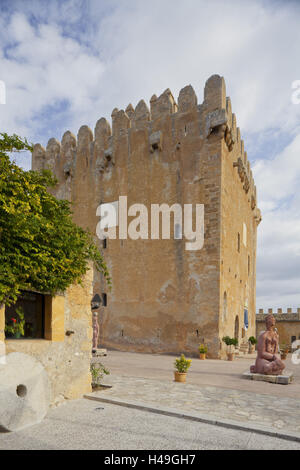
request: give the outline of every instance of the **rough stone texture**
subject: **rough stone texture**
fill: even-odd
[[[134,203],[144,203],[150,215],[151,204],[205,204],[205,236],[203,249],[192,252],[185,249],[186,240],[173,240],[174,230],[171,226],[171,240],[120,239],[108,240],[104,255],[113,280],[112,291],[108,291],[103,279],[94,274],[94,293],[107,293],[107,306],[100,309],[100,345],[127,351],[185,353],[196,355],[199,343],[204,341],[208,346],[208,357],[226,356],[225,346],[221,340],[224,335],[243,337],[244,306],[249,310],[249,336],[255,335],[256,231],[261,218],[253,178],[230,101],[226,97],[225,83],[222,77],[215,75],[206,82],[203,103],[199,106],[192,86],[185,87],[180,93],[178,107],[169,88],[159,96],[153,95],[150,102],[150,112],[142,100],[134,110],[130,105],[126,111],[115,109],[112,113],[112,135],[108,123],[102,118],[97,122],[94,141],[89,130],[85,129],[85,138],[80,137],[71,163],[64,145],[61,150],[53,138],[43,160],[39,146],[33,154],[33,168],[52,166],[55,155],[54,172],[59,182],[54,194],[72,200],[75,222],[95,233],[97,222],[96,209],[100,204],[115,201],[126,194],[129,208]],[[70,168],[67,178],[64,169],[67,160]],[[101,250],[104,242],[98,241]]]
[[[8,431],[16,431],[26,427],[40,422],[46,415],[49,405],[49,386],[47,373],[41,363],[34,358],[25,354],[16,352],[7,355],[6,360],[6,364],[0,364],[0,429]]]
[[[289,311],[284,313],[280,307],[275,314],[272,309],[268,309],[268,312],[263,313],[263,309],[259,309],[259,314],[256,314],[256,335],[258,336],[264,330],[265,318],[269,313],[273,313],[276,321],[276,326],[280,339],[280,344],[291,345],[292,337],[296,337],[296,339],[300,339],[300,311],[299,307],[296,312]]]
[[[198,413],[188,412],[192,419],[188,421],[179,417],[170,416],[97,402],[85,399],[69,401],[62,408],[50,410],[43,422],[17,433],[7,433],[2,435],[0,441],[0,450],[93,450],[98,453],[98,463],[103,462],[105,456],[112,457],[112,451],[128,450],[120,459],[124,459],[119,467],[140,468],[142,463],[140,459],[137,466],[133,461],[132,450],[144,450],[142,460],[147,455],[145,451],[159,456],[162,450],[178,450],[179,457],[187,458],[181,451],[185,450],[187,454],[196,454],[190,450],[225,449],[246,450],[300,450],[300,443],[287,439],[285,430],[276,432],[277,436],[283,435],[284,439],[254,432],[247,432],[242,424],[236,429],[208,424],[192,420],[195,414],[197,419]],[[120,454],[113,452],[115,459]],[[182,461],[183,465],[187,463],[186,459]],[[104,450],[100,456],[99,450]],[[251,425],[246,425],[249,430]]]
[[[292,372],[288,372],[286,371],[284,375],[269,375],[254,373],[248,371],[243,373],[243,377],[247,379],[259,381],[262,381],[277,384],[282,384],[287,385],[293,382],[293,374]]]
[[[92,289],[92,281],[93,273],[91,269],[87,273],[82,285],[72,285],[66,292],[64,296],[60,296],[60,301],[53,299],[57,305],[55,318],[51,328],[53,332],[52,339],[23,339],[9,339],[5,341],[6,352],[21,352],[36,358],[44,367],[48,375],[50,386],[50,405],[56,405],[67,399],[74,399],[91,390],[91,382],[90,365],[92,342],[92,315],[91,311]],[[69,330],[75,333],[68,336],[65,333]],[[45,322],[47,326],[47,315]]]
[[[144,405],[154,408],[166,407],[189,412],[198,412],[207,416],[210,420],[214,418],[222,422],[227,420],[252,426],[259,429],[260,427],[288,433],[295,433],[300,439],[300,416],[299,399],[274,396],[265,393],[261,394],[219,387],[205,386],[201,387],[190,384],[188,372],[186,384],[174,382],[172,377],[169,381],[148,379],[140,377],[110,375],[105,377],[103,384],[113,386],[102,391],[98,391],[87,395],[90,398],[95,398],[112,403],[121,403],[125,404],[138,403],[140,407]]]

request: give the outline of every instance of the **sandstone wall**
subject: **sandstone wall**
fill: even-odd
[[[86,275],[82,286],[78,285],[72,285],[63,296],[59,296],[54,299],[52,322],[50,317],[51,340],[43,339],[38,340],[22,339],[15,340],[11,339],[5,341],[6,353],[15,352],[21,352],[33,356],[40,361],[47,371],[51,387],[51,405],[57,405],[65,399],[78,398],[84,394],[91,391],[91,382],[90,367],[92,336],[92,320],[91,307],[93,274],[91,269]],[[46,312],[46,324],[48,316],[52,312]],[[72,332],[69,336],[67,332]]]
[[[103,117],[97,122],[94,133],[85,125],[80,128],[77,138],[67,130],[60,142],[51,138],[45,150],[38,144],[34,147],[32,169],[51,168],[59,180],[55,195],[73,201],[75,221],[95,234],[98,221],[96,210],[99,204],[118,200],[119,196],[128,196],[128,207],[135,203],[147,205],[149,217],[151,204],[205,204],[205,240],[203,250],[188,252],[185,248],[186,239],[174,240],[172,230],[170,240],[121,239],[109,240],[103,252],[113,280],[111,293],[96,272],[94,278],[94,293],[107,293],[107,307],[102,307],[99,319],[101,328],[101,346],[132,351],[196,354],[198,343],[206,341],[211,357],[220,357],[223,333],[233,336],[235,317],[243,315],[245,300],[249,302],[251,333],[254,327],[256,226],[259,216],[256,206],[255,188],[249,166],[244,156],[242,143],[226,96],[224,79],[214,75],[206,83],[203,103],[198,106],[196,94],[190,85],[180,91],[177,104],[169,88],[159,96],[153,95],[150,101],[150,109],[142,99],[134,109],[131,104],[124,110],[113,109],[111,126]],[[243,222],[247,228],[247,245],[237,256],[235,247],[237,232],[242,230]],[[226,290],[228,298],[227,313],[223,318],[223,295]],[[249,189],[245,192],[241,174],[249,180]],[[247,272],[248,253],[252,262],[249,276]],[[97,239],[100,249],[104,243]]]
[[[276,320],[276,328],[277,328],[280,340],[280,344],[285,344],[290,345],[292,337],[294,337],[298,340],[300,340],[300,308],[297,309],[297,312],[293,312],[292,309],[287,309],[287,312],[284,312],[279,308],[275,314],[272,309],[268,309],[268,312],[263,313],[263,309],[258,310],[260,313],[256,315],[256,335],[258,336],[261,332],[265,330],[265,319],[268,314],[272,313]]]

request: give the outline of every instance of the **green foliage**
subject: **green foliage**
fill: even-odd
[[[96,368],[95,364],[92,364],[90,368],[91,373],[92,377],[92,382],[94,385],[98,385],[102,379],[104,375],[108,375],[110,374],[109,370],[105,368],[105,367],[102,363],[98,363]]]
[[[9,305],[15,302],[21,290],[36,290],[40,292],[47,292],[53,295],[60,291],[63,291],[73,283],[80,282],[87,270],[89,261],[93,261],[97,270],[103,273],[109,286],[111,282],[107,268],[100,252],[96,246],[90,233],[84,230],[73,223],[70,202],[63,200],[58,200],[48,191],[48,187],[55,187],[56,181],[49,170],[45,170],[41,172],[23,170],[10,160],[7,152],[26,150],[32,151],[32,146],[15,135],[0,134],[0,304],[4,303]]]
[[[257,339],[253,336],[250,336],[248,341],[253,345],[255,345],[257,343]]]
[[[14,335],[19,332],[21,336],[24,336],[24,328],[25,322],[23,309],[19,306],[16,310],[16,315],[17,313],[18,318],[12,317],[9,322],[5,325],[5,332],[12,334],[10,335]]]
[[[206,354],[208,350],[207,346],[204,344],[200,344],[198,348],[200,354]]]
[[[190,366],[192,361],[185,358],[184,354],[181,354],[181,356],[178,360],[177,358],[174,363],[175,367],[176,370],[181,373],[186,373]]]
[[[224,336],[222,339],[223,342],[228,346],[230,346],[232,344],[231,341],[233,339],[228,336]]]
[[[236,338],[232,338],[228,336],[224,336],[222,339],[222,341],[228,346],[232,346],[230,345],[237,346],[238,344],[238,339]]]

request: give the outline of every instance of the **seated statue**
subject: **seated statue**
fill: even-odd
[[[283,370],[285,366],[284,362],[280,359],[279,350],[279,336],[275,329],[275,319],[273,315],[269,314],[266,318],[266,331],[261,332],[258,339],[257,348],[257,356],[255,364],[250,367],[250,372],[268,375],[281,375]]]

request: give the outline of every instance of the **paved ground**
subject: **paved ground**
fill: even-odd
[[[250,366],[255,360],[256,354],[253,355],[239,356],[232,362],[220,360],[208,360],[202,361],[196,358],[192,359],[192,364],[188,374],[187,382],[192,385],[220,387],[230,389],[282,397],[288,397],[300,400],[300,365],[293,365],[289,355],[286,361],[286,369],[294,372],[294,383],[287,386],[262,382],[250,381],[242,379],[241,375],[244,371],[249,370]],[[108,356],[102,358],[102,362],[107,366],[112,375],[148,378],[151,379],[168,381],[169,382],[173,380],[173,368],[175,356],[133,353],[114,351],[108,351]]]
[[[282,434],[296,434],[300,438],[300,367],[287,360],[287,369],[294,371],[295,381],[292,385],[280,385],[244,380],[240,374],[248,369],[255,358],[242,356],[232,362],[222,361],[193,359],[187,384],[173,383],[173,368],[174,356],[127,353],[109,351],[108,356],[102,358],[102,362],[108,367],[111,373],[104,381],[112,383],[113,387],[93,394],[101,397],[160,408],[165,407],[195,416],[216,417],[215,421],[229,421],[254,429],[271,429]],[[126,449],[173,450],[198,449],[300,449],[300,443],[243,430],[232,429],[176,417],[153,413],[106,403],[81,399],[66,403],[55,409],[50,410],[45,420],[40,424],[15,433],[0,433],[0,449],[104,449],[109,450]]]
[[[240,375],[247,370],[255,357],[238,357],[234,362],[211,360],[202,361],[194,359],[188,374],[188,380],[186,384],[175,383],[173,379],[173,367],[174,357],[109,351],[108,356],[101,359],[104,365],[109,368],[111,375],[104,378],[104,383],[113,385],[111,389],[95,392],[93,396],[115,403],[144,406],[154,408],[177,410],[186,413],[196,413],[198,417],[209,418],[209,422],[228,421],[239,424],[250,429],[267,430],[284,434],[293,434],[300,438],[300,367],[291,363],[289,358],[287,362],[287,369],[293,370],[295,377],[295,382],[289,385],[272,384],[247,380]]]
[[[240,449],[283,449],[300,450],[300,443],[293,442],[247,432],[228,429],[178,418],[169,417],[81,399],[72,401],[50,411],[44,421],[39,424],[15,433],[0,433],[0,449],[42,450],[51,449],[87,449],[124,450],[135,449],[147,450]]]
[[[158,408],[163,411],[167,408],[180,412],[195,413],[205,418],[209,418],[213,421],[231,421],[253,428],[269,430],[284,433],[297,433],[300,440],[300,400],[286,397],[276,397],[269,395],[222,388],[218,387],[204,386],[200,387],[196,385],[176,383],[172,381],[157,380],[113,375],[109,381],[113,385],[111,389],[102,390],[89,395],[117,403],[142,406],[147,406],[153,409]]]

